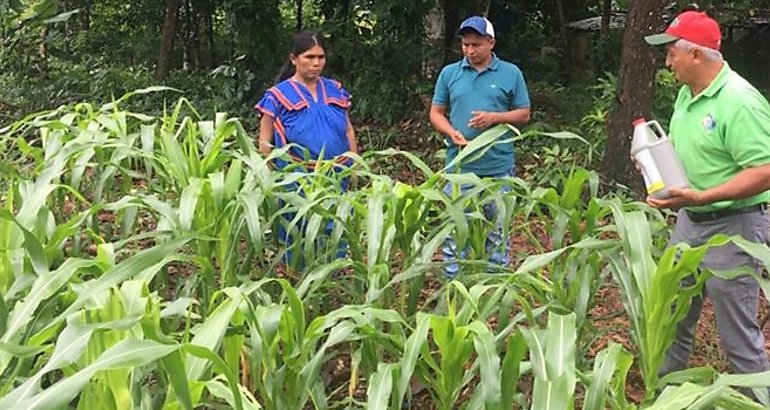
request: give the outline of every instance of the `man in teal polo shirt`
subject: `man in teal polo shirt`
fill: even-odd
[[[447,164],[456,157],[461,147],[490,127],[499,124],[510,124],[519,125],[527,123],[530,118],[530,101],[526,85],[521,70],[514,64],[500,60],[493,52],[495,41],[494,29],[490,21],[483,17],[473,16],[463,21],[459,31],[464,59],[443,68],[437,80],[430,113],[430,120],[433,127],[448,139]],[[498,177],[513,176],[515,167],[513,142],[497,143],[481,156],[471,161],[461,164],[454,172],[473,173],[481,177]],[[504,265],[508,262],[508,240],[500,235],[502,228],[487,238],[487,250],[492,252],[491,261]],[[444,246],[445,261],[453,261],[459,256],[454,241],[450,239]],[[447,275],[451,277],[458,273],[457,263],[449,263],[446,269]],[[494,218],[495,210],[491,205],[484,208],[487,219]],[[510,135],[504,135],[501,140],[509,139]]]
[[[688,11],[679,15],[663,33],[646,37],[647,43],[667,46],[666,64],[683,85],[677,97],[670,126],[670,133],[677,153],[682,161],[692,189],[673,189],[671,198],[665,200],[647,199],[650,204],[657,207],[680,208],[670,243],[684,242],[692,246],[701,245],[715,234],[738,235],[757,243],[770,244],[770,221],[766,212],[768,182],[761,179],[770,172],[770,105],[758,91],[730,68],[719,53],[721,33],[718,23],[702,12]],[[712,299],[721,344],[734,371],[738,373],[754,373],[770,370],[763,334],[757,320],[759,285],[750,275],[744,275],[731,280],[713,277],[706,282],[705,294]],[[668,351],[661,374],[684,369],[688,366],[695,327],[702,308],[702,298],[693,301],[689,315],[678,324],[677,339]],[[709,249],[700,266],[717,271],[725,271],[745,266],[761,271],[760,263],[733,244]]]

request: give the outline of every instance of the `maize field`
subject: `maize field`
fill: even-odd
[[[102,106],[85,103],[31,115],[2,130],[4,172],[0,237],[0,409],[410,409],[745,409],[764,408],[741,393],[751,387],[763,401],[770,374],[728,375],[702,366],[660,378],[656,375],[679,321],[711,272],[696,269],[707,248],[733,241],[768,266],[770,249],[734,238],[716,237],[700,248],[666,247],[666,218],[646,204],[599,192],[598,174],[578,167],[553,187],[538,187],[514,177],[495,180],[432,169],[413,153],[391,149],[356,155],[353,167],[336,172],[323,162],[310,173],[272,170],[271,160],[287,153],[283,149],[263,157],[238,119],[219,113],[207,121],[184,98],[158,116],[127,111],[126,101],[147,88]],[[617,289],[628,318],[628,345],[608,342],[597,352],[590,352],[599,335],[591,313],[603,288]],[[484,239],[500,223],[505,236],[523,238],[527,251],[514,247],[511,266],[501,268],[490,262]],[[444,277],[440,248],[449,235],[470,253],[454,281]],[[374,165],[393,158],[408,162],[422,182],[412,185],[374,171]],[[458,157],[458,161],[483,151],[506,130],[494,129],[474,140]],[[634,401],[626,394],[630,374],[640,376],[645,397]],[[498,207],[497,221],[487,221],[482,208],[489,203]],[[473,186],[467,193],[445,192],[447,183]],[[697,285],[680,291],[679,280],[693,274]],[[279,240],[280,228],[292,235],[290,246]],[[770,295],[770,281],[759,277],[765,295]]]

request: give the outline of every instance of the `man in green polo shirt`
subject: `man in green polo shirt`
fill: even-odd
[[[729,67],[720,54],[721,31],[717,23],[704,12],[688,11],[679,15],[663,33],[646,37],[648,44],[667,46],[666,64],[683,85],[678,95],[670,125],[670,133],[677,153],[682,161],[692,189],[671,189],[672,197],[664,200],[647,199],[655,207],[680,208],[670,243],[684,242],[692,246],[701,245],[715,234],[738,235],[758,243],[770,244],[770,221],[766,212],[768,182],[759,178],[770,173],[770,105],[758,91]],[[751,276],[746,275],[730,280],[713,277],[705,284],[705,294],[712,299],[721,344],[734,371],[738,373],[754,373],[770,370],[763,334],[757,320],[759,285]],[[668,351],[661,375],[688,367],[694,331],[702,306],[702,299],[694,300],[689,315],[678,324],[677,339]],[[760,271],[760,264],[736,246],[730,244],[708,250],[700,266],[717,271],[725,271],[739,267],[749,267]]]
[[[492,51],[495,45],[495,33],[491,22],[482,16],[473,16],[463,21],[460,26],[460,33],[464,58],[443,68],[437,80],[430,112],[430,120],[433,127],[447,138],[447,165],[456,157],[461,147],[490,127],[499,124],[510,124],[519,125],[527,123],[530,118],[530,100],[522,72],[516,65],[500,60]],[[501,142],[494,145],[480,157],[460,165],[454,172],[473,173],[481,177],[505,177],[514,175],[514,148],[512,142]],[[508,239],[501,237],[502,228],[498,227],[487,239],[486,247],[492,261],[501,265],[508,264]],[[449,261],[446,271],[447,276],[452,277],[458,273],[459,266],[454,261],[465,254],[468,250],[458,251],[454,242],[450,237],[443,249],[445,261]],[[484,208],[485,218],[492,220],[496,211],[491,204]],[[467,191],[471,186],[460,186],[461,191]],[[504,135],[501,140],[507,139],[513,135]],[[447,186],[447,192],[451,191],[451,186]]]

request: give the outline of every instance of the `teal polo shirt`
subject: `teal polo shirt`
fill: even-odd
[[[681,160],[691,186],[700,191],[723,184],[745,169],[770,163],[770,106],[764,97],[742,77],[730,69],[726,62],[710,85],[697,96],[693,96],[689,86],[684,86],[680,89],[670,124],[670,134],[678,156]],[[688,207],[693,212],[706,212],[724,209],[735,209],[766,202],[770,199],[767,191],[744,199],[723,201],[703,206]]]
[[[493,53],[493,60],[487,68],[480,72],[473,68],[466,58],[443,68],[436,83],[432,104],[447,107],[449,115],[449,120],[453,127],[462,133],[467,140],[472,140],[485,130],[468,127],[473,111],[504,112],[516,109],[530,107],[530,100],[522,72],[516,65],[501,60]],[[473,161],[461,164],[460,172],[471,172],[481,176],[494,176],[508,173],[514,167],[514,149],[513,142],[496,144],[482,156]],[[458,155],[459,147],[451,142],[447,151],[447,164]],[[513,136],[509,132],[500,139],[508,139]]]

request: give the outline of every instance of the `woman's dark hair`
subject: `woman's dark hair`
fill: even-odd
[[[294,34],[292,41],[291,53],[278,75],[275,82],[278,83],[287,79],[294,75],[295,69],[291,61],[291,56],[298,56],[315,46],[319,46],[325,50],[326,49],[325,40],[322,34],[316,31],[304,31]]]

